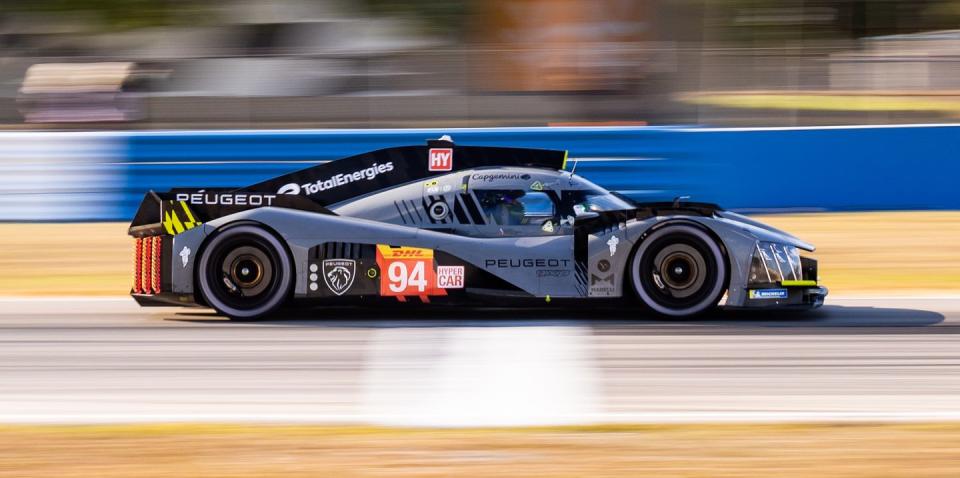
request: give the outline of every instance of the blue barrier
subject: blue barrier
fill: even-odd
[[[6,135],[0,135],[0,196],[0,220],[129,220],[147,189],[165,190],[171,187],[209,187],[242,186],[317,163],[383,147],[421,143],[448,133],[460,144],[516,146],[567,149],[577,165],[577,172],[601,185],[639,199],[660,200],[686,195],[737,210],[849,210],[960,209],[960,194],[955,184],[960,176],[960,163],[952,157],[960,141],[960,125],[741,129],[629,127],[259,131],[209,132],[199,131],[106,133],[94,134],[72,133],[17,133],[17,148],[4,147]],[[9,176],[38,156],[43,158],[45,167]],[[30,139],[34,134],[33,155],[16,155]]]
[[[16,132],[0,134],[0,221],[15,221],[107,220],[125,218],[124,211],[116,205],[123,197],[118,193],[125,179],[121,166],[124,160],[125,138],[107,133]]]

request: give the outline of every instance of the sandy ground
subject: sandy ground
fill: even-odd
[[[929,292],[960,292],[960,212],[885,212],[881,213],[841,213],[757,216],[762,220],[787,230],[819,247],[815,256],[821,260],[821,280],[834,293],[859,293],[882,292],[886,294]],[[123,295],[129,290],[132,279],[132,240],[125,235],[126,223],[96,223],[92,224],[0,224],[0,295]]]
[[[878,293],[886,295],[911,294],[925,291],[960,292],[960,211],[940,212],[878,212],[782,215],[758,216],[760,220],[790,232],[816,245],[818,249],[813,255],[820,260],[820,279],[834,293]]]
[[[858,111],[882,111],[939,112],[955,117],[960,109],[960,96],[957,91],[951,90],[932,92],[888,91],[884,92],[846,91],[752,91],[695,93],[681,94],[676,97],[679,101],[691,104],[733,108],[758,109]]]
[[[960,424],[926,425],[754,425],[662,426],[479,430],[417,430],[362,428],[282,427],[250,427],[198,425],[67,427],[0,427],[0,477],[89,477],[108,478],[189,476],[194,477],[261,477],[326,476],[349,477],[562,477],[645,476],[668,477],[795,477],[828,476],[833,478],[956,477],[960,468]]]

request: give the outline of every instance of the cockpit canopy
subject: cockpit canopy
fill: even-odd
[[[358,217],[404,225],[412,225],[426,229],[438,229],[464,235],[494,236],[513,235],[552,235],[570,233],[577,217],[585,213],[635,209],[632,202],[600,187],[585,179],[565,171],[518,167],[484,168],[455,172],[420,182],[405,185],[340,205],[336,205],[333,209],[337,214]]]

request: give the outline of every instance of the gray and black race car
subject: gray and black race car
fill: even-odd
[[[790,307],[809,308],[821,306],[828,290],[818,285],[817,261],[800,254],[815,247],[784,232],[710,204],[683,201],[639,203],[606,190],[566,170],[566,151],[498,147],[456,146],[447,136],[424,145],[388,148],[325,163],[242,188],[173,189],[165,193],[148,192],[128,230],[136,240],[134,285],[131,294],[142,305],[201,305],[238,320],[265,317],[285,305],[360,303],[561,304],[576,300],[620,299],[666,317],[689,317],[715,308],[726,294],[726,308]]]

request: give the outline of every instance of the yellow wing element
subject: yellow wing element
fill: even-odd
[[[166,232],[171,235],[175,235],[191,229],[202,224],[202,222],[196,220],[186,201],[167,201],[164,205],[163,219],[162,223]]]
[[[406,246],[400,247],[392,247],[388,245],[378,244],[377,247],[377,251],[380,256],[385,259],[434,259],[434,251],[431,249],[411,247]]]
[[[780,284],[784,287],[792,287],[813,286],[817,286],[818,282],[815,280],[782,280]]]

